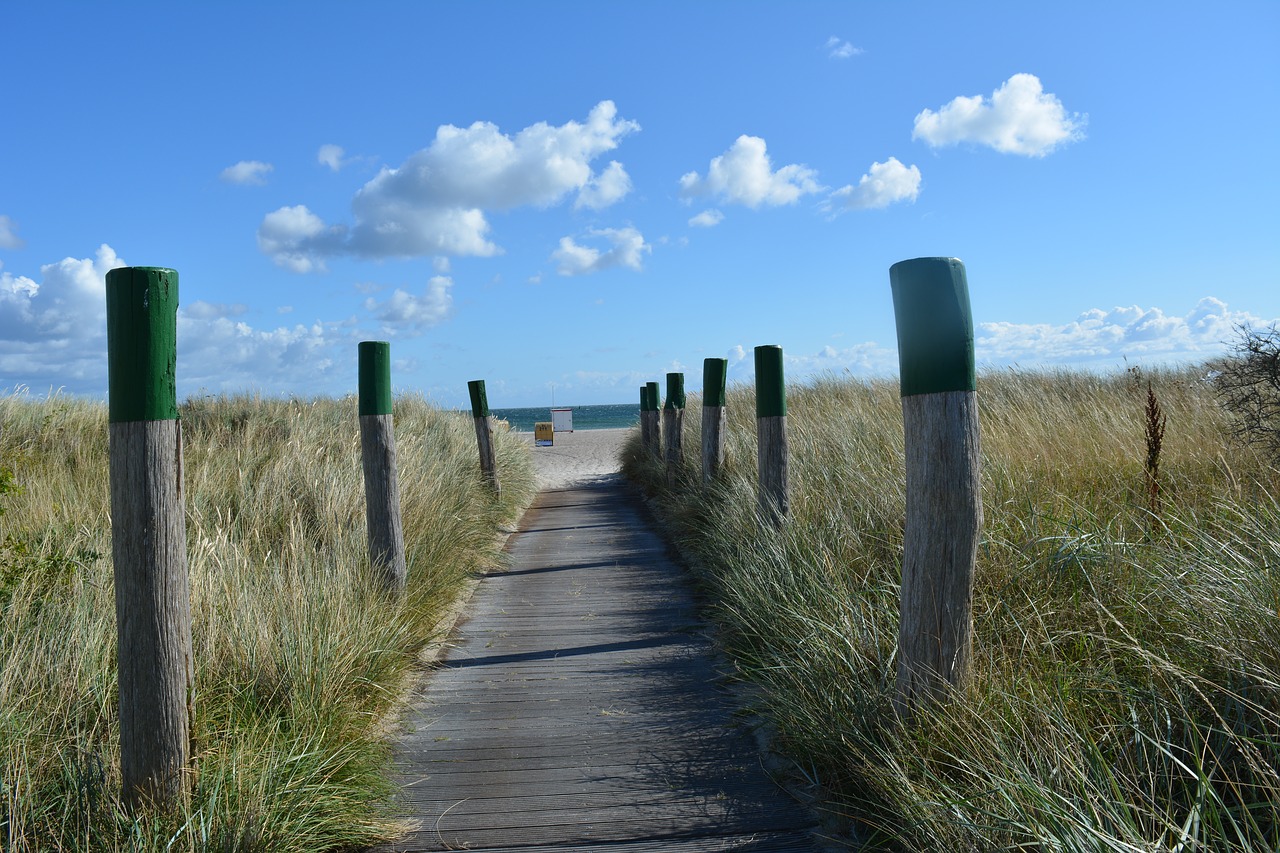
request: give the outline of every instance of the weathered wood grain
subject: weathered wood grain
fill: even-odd
[[[758,498],[761,514],[775,523],[781,523],[789,513],[788,458],[786,415],[757,417],[759,487]]]
[[[679,472],[682,468],[684,463],[683,440],[683,430],[684,408],[665,408],[662,412],[662,431],[664,439],[664,453],[666,481],[668,489],[675,489]]]
[[[407,572],[399,497],[395,441],[391,414],[360,415],[366,508],[367,535],[371,565],[378,583],[389,593],[398,593],[404,589]]]
[[[661,412],[657,409],[641,412],[642,430],[647,431],[647,447],[655,460],[662,460],[664,456],[664,448],[662,439]]]
[[[474,418],[482,476],[495,494],[500,494],[500,484],[497,471],[495,449],[492,432],[492,418],[487,415]]]
[[[726,408],[722,406],[704,406],[702,410],[702,479],[704,484],[709,484],[717,478],[725,460],[725,444],[724,440],[727,418]]]
[[[941,698],[949,688],[961,684],[967,675],[972,645],[973,575],[982,520],[979,474],[979,433],[976,397],[974,391],[953,391],[903,397],[906,462],[906,515],[901,590],[901,616],[895,704],[900,714],[908,717],[916,706]]]
[[[485,577],[447,654],[414,702],[396,755],[404,787],[400,803],[418,828],[385,850],[580,850],[694,853],[726,850],[813,851],[811,815],[787,796],[762,772],[754,738],[738,717],[710,639],[683,576],[666,557],[663,543],[645,526],[631,497],[616,483],[543,493],[508,544],[511,570]]]
[[[113,422],[109,427],[109,465],[112,523],[112,543],[117,621],[122,791],[125,802],[131,806],[179,802],[189,755],[190,696],[193,674],[190,604],[183,497],[181,421],[169,420]]]

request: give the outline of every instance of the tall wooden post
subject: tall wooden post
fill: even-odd
[[[786,405],[782,348],[776,345],[755,346],[756,398],[758,447],[759,492],[758,497],[761,513],[779,525],[789,513],[788,464],[788,452],[786,422]]]
[[[363,341],[358,344],[359,411],[366,504],[367,534],[371,565],[377,582],[388,593],[399,593],[404,589],[407,573],[397,474],[396,452],[393,426],[389,342]]]
[[[680,469],[682,468],[684,459],[682,438],[683,430],[683,419],[686,402],[684,387],[684,377],[682,373],[667,373],[667,394],[662,416],[665,447],[666,480],[668,489],[674,489]]]
[[[654,460],[659,461],[663,460],[662,431],[660,425],[660,396],[659,387],[656,381],[646,383],[648,398],[648,408],[645,413],[648,417],[651,441],[650,451]]]
[[[702,478],[705,485],[716,479],[724,463],[724,434],[726,423],[726,385],[728,361],[724,358],[705,358],[704,362],[702,424]]]
[[[652,453],[653,438],[648,414],[649,410],[649,393],[647,384],[640,386],[640,423],[642,450],[647,454]]]
[[[971,658],[973,577],[982,520],[979,477],[979,426],[975,391],[974,340],[966,273],[963,264],[955,258],[921,258],[893,264],[890,271],[899,349],[906,463],[906,517],[901,589],[901,616],[895,705],[901,717],[909,717],[914,709],[935,701],[966,679]]]
[[[114,576],[118,641],[118,671],[122,796],[129,808],[147,805],[167,809],[183,797],[188,759],[193,669],[190,606],[182,477],[182,437],[176,398],[176,312],[178,304],[178,273],[168,268],[133,267],[110,270],[106,275],[109,400],[109,465]]]
[[[484,380],[468,381],[468,386],[477,439],[482,475],[495,494],[501,493],[497,472],[495,450],[493,442],[492,421],[488,404]]]

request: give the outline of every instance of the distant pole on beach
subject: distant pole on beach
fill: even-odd
[[[500,487],[497,473],[495,449],[493,441],[492,424],[484,380],[468,381],[468,387],[477,438],[480,464],[483,477],[495,494],[500,494]]]
[[[724,358],[704,358],[702,425],[702,478],[704,484],[709,484],[717,478],[724,463],[724,434],[726,423],[726,382],[728,361]]]
[[[405,587],[407,572],[398,487],[395,440],[393,426],[389,342],[364,341],[359,343],[359,415],[362,444],[362,461],[365,485],[367,534],[371,565],[377,582],[388,593],[400,593]]]
[[[649,446],[650,453],[655,461],[661,461],[663,457],[662,438],[662,433],[660,425],[660,410],[661,400],[659,386],[655,380],[646,384],[648,396],[648,408],[646,412],[649,424],[651,442]]]
[[[787,422],[782,347],[775,345],[755,346],[756,398],[758,450],[759,488],[758,497],[761,513],[779,525],[789,513]]]
[[[908,719],[915,709],[936,701],[967,678],[971,656],[973,579],[982,520],[979,475],[979,438],[973,328],[966,274],[963,264],[955,258],[917,258],[892,265],[890,274],[899,348],[906,465],[906,515],[901,586],[901,613],[895,706],[900,716]]]
[[[683,421],[686,398],[683,373],[674,372],[666,374],[667,394],[662,416],[665,451],[666,477],[668,488],[673,489],[684,460],[682,437],[683,431]]]
[[[109,466],[113,556],[118,644],[118,680],[122,797],[129,809],[149,805],[164,809],[174,806],[182,797],[189,758],[190,704],[193,674],[190,602],[183,499],[181,426],[176,401],[176,312],[178,304],[178,273],[168,268],[128,267],[110,270],[106,276],[109,400]]]

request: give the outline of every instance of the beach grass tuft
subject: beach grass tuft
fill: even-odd
[[[504,485],[500,499],[483,486],[471,418],[439,411],[415,396],[397,399],[394,414],[409,583],[403,600],[389,600],[369,579],[356,399],[265,399],[249,396],[194,398],[181,407],[195,667],[190,795],[171,813],[130,815],[121,805],[115,671],[116,640],[107,471],[107,410],[102,404],[55,396],[37,401],[16,393],[0,400],[0,662],[0,850],[19,851],[78,850],[322,851],[355,848],[396,835],[400,818],[391,802],[389,747],[396,711],[423,645],[436,638],[442,614],[472,575],[500,559],[496,527],[513,522],[534,491],[532,466],[522,441],[501,431],[495,436]]]
[[[791,515],[779,529],[759,517],[756,500],[754,391],[741,385],[730,391],[727,476],[708,488],[700,484],[698,401],[691,397],[685,424],[686,465],[674,489],[634,439],[625,448],[624,472],[648,491],[660,524],[705,586],[727,650],[773,732],[774,744],[801,777],[820,784],[831,823],[853,845],[872,850],[1257,851],[1280,849],[1280,474],[1260,452],[1231,442],[1229,422],[1198,370],[1145,370],[1139,388],[1125,375],[1013,370],[988,373],[978,379],[985,525],[975,578],[973,678],[957,696],[903,725],[892,712],[905,503],[901,411],[896,382],[826,377],[788,389]]]

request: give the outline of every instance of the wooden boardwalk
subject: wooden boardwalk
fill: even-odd
[[[541,493],[508,544],[511,568],[485,578],[438,669],[430,675],[410,711],[407,731],[397,751],[404,809],[418,824],[417,831],[383,851],[498,850],[702,853],[706,851],[814,851],[812,815],[782,792],[762,771],[754,738],[735,718],[730,695],[720,685],[715,656],[685,581],[621,484],[606,483]]]

